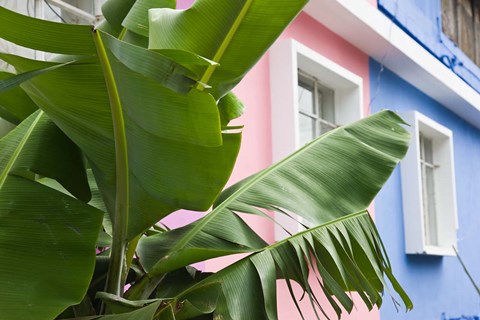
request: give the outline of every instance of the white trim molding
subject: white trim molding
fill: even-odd
[[[335,121],[338,126],[350,123],[363,117],[363,82],[362,78],[293,39],[287,39],[277,42],[270,50],[270,80],[272,111],[272,149],[273,161],[276,162],[286,157],[300,148],[298,92],[298,74],[299,70],[306,72],[334,92],[335,116]],[[297,222],[283,215],[279,215],[275,218],[291,232],[296,232],[303,229]],[[275,232],[277,240],[285,238],[287,234],[281,227],[276,226]]]
[[[365,1],[353,0],[311,0],[305,9],[306,13],[386,67],[412,85],[449,109],[476,127],[480,129],[480,94],[449,69],[385,16],[376,8]]]
[[[453,247],[457,247],[457,231],[458,227],[457,214],[453,151],[453,138],[452,131],[420,113],[416,111],[405,113],[401,115],[410,125],[409,129],[412,135],[412,142],[407,154],[401,163],[401,174],[406,254],[421,254],[447,256],[454,255]],[[433,186],[431,191],[434,195],[431,199],[427,199],[424,191],[426,187],[425,174],[422,178],[420,135],[432,142],[433,161],[435,165],[433,172]],[[426,217],[429,213],[425,212],[424,204],[431,200],[434,208],[434,219],[428,222]],[[428,229],[435,230],[435,243],[429,243],[428,236]],[[426,226],[427,222],[433,225]]]

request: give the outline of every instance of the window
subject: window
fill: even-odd
[[[480,0],[442,0],[442,29],[444,34],[460,47],[461,50],[473,61],[480,67]]]
[[[350,123],[361,118],[363,114],[363,84],[361,78],[332,61],[292,39],[276,42],[270,51],[270,86],[271,92],[273,161],[278,161],[292,153],[316,137],[338,126]],[[303,229],[297,222],[282,215],[275,218],[291,232],[296,232]],[[276,236],[277,240],[285,238],[287,234],[282,228],[276,227]]]
[[[457,222],[455,188],[453,160],[453,140],[451,131],[423,115],[417,112],[402,115],[411,126],[412,141],[409,151],[401,164],[402,186],[406,249],[406,253],[411,254],[454,255],[453,247],[457,243],[456,238]]]
[[[305,72],[298,70],[298,96],[299,118],[299,132],[300,146],[304,145],[320,135],[337,127],[335,123],[334,94],[333,90],[321,84],[318,79],[309,75]]]
[[[433,155],[433,141],[420,133],[420,139],[419,143],[420,147],[420,164],[421,170],[422,192],[422,204],[424,224],[425,230],[424,229],[425,245],[438,245],[437,223],[436,218],[435,180],[434,178],[435,174],[434,170],[438,166],[434,164]]]

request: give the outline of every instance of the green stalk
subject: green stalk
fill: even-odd
[[[123,274],[126,270],[126,250],[127,242],[126,237],[127,233],[129,202],[128,159],[126,134],[123,113],[120,98],[110,62],[108,58],[106,50],[101,38],[100,32],[93,30],[93,36],[99,58],[104,74],[110,102],[115,140],[116,180],[116,197],[113,227],[113,235],[110,260],[106,288],[107,292],[121,297],[123,293]]]
[[[142,234],[140,234],[137,236],[129,242],[127,247],[126,250],[126,264],[125,262],[126,267],[123,271],[122,278],[122,283],[125,283],[129,271],[136,251],[137,247],[139,241],[142,236]]]

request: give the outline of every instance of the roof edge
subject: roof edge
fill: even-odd
[[[476,127],[480,129],[480,94],[473,88],[448,68],[376,8],[366,1],[350,0],[311,0],[304,11],[316,20],[382,64],[403,79]]]

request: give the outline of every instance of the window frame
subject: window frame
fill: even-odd
[[[284,39],[275,43],[269,51],[271,104],[272,146],[272,161],[276,162],[286,157],[300,148],[298,90],[299,69],[317,79],[327,87],[334,90],[335,119],[337,125],[344,125],[360,119],[364,116],[363,87],[363,79],[357,75],[315,51],[293,39]],[[275,219],[288,230],[293,233],[304,230],[303,226],[296,221],[281,214],[276,214]],[[281,226],[275,225],[275,237],[278,241],[288,236]]]
[[[405,246],[407,254],[412,254],[444,256],[451,256],[455,255],[454,249],[457,245],[457,233],[458,225],[455,182],[454,163],[453,135],[452,131],[417,111],[401,114],[410,125],[409,129],[412,135],[412,141],[406,156],[401,162],[401,174],[404,221]],[[435,201],[435,228],[437,235],[436,244],[429,244],[426,238],[426,231],[424,206],[425,202],[423,185],[420,134],[432,141],[434,169],[433,174]]]

